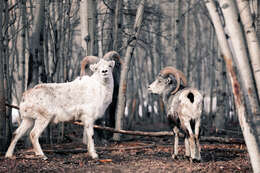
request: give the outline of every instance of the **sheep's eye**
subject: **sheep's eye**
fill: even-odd
[[[161,80],[158,80],[158,83],[161,83]]]
[[[110,68],[112,68],[112,65],[109,65]]]

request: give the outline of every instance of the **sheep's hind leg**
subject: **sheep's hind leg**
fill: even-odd
[[[190,155],[191,159],[196,159],[195,154],[195,149],[196,151],[195,146],[196,148],[195,143],[195,139],[190,123],[190,121],[185,121],[184,124],[188,131],[189,135],[188,137],[190,149]]]
[[[174,150],[172,156],[173,159],[176,159],[178,155],[178,151],[179,139],[179,130],[176,126],[175,128],[174,126],[173,131],[175,135],[174,138],[174,144],[173,148]]]
[[[46,159],[48,158],[44,155],[44,154],[39,143],[39,138],[41,134],[47,126],[49,124],[50,120],[46,119],[36,119],[35,122],[34,126],[30,134],[31,141],[33,146],[34,150],[36,156],[39,156],[45,160]]]
[[[195,157],[197,160],[201,160],[201,153],[200,155],[201,149],[199,139],[199,133],[200,123],[200,119],[197,119],[195,122],[195,147],[196,145],[195,153]]]
[[[189,141],[187,136],[186,135],[184,140],[185,146],[185,155],[188,159],[189,158],[191,154],[190,151],[190,146]]]
[[[33,120],[28,118],[24,118],[22,121],[22,123],[20,125],[16,130],[13,135],[13,138],[11,143],[6,153],[5,157],[7,158],[11,158],[13,156],[13,152],[16,144],[19,139],[25,134],[28,129],[32,127],[33,123]]]

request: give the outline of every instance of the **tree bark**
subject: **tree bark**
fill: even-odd
[[[259,147],[257,143],[257,135],[256,137],[254,133],[252,133],[253,129],[250,123],[248,123],[247,119],[248,117],[244,103],[244,97],[243,99],[241,88],[236,75],[235,72],[232,59],[233,56],[231,52],[230,46],[226,38],[226,35],[219,16],[214,0],[204,0],[204,1],[209,12],[213,23],[214,25],[219,44],[221,49],[222,55],[226,64],[226,66],[229,78],[230,79],[234,96],[236,108],[239,119],[240,125],[242,130],[249,154],[251,162],[254,172],[260,172],[260,156]],[[221,4],[222,7],[225,7],[224,4]]]
[[[126,54],[123,66],[122,67],[120,80],[120,84],[119,91],[117,108],[116,113],[116,119],[115,128],[119,130],[122,128],[122,118],[124,114],[125,107],[126,101],[127,79],[127,77],[129,69],[129,65],[135,48],[137,41],[137,39],[139,36],[140,31],[143,18],[145,0],[141,0],[141,1],[137,10],[135,22],[133,30],[134,31],[132,35],[132,36],[128,42],[127,51],[126,49]],[[116,140],[120,140],[120,135],[118,134],[114,134],[113,139]]]

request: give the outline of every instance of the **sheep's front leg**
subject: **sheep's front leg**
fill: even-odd
[[[90,156],[94,159],[98,158],[98,156],[95,150],[94,145],[93,134],[94,136],[93,123],[88,123],[86,124],[85,125],[84,130],[86,131],[87,139],[88,153],[89,151]]]
[[[177,157],[178,153],[179,138],[179,130],[176,126],[173,128],[174,136],[175,134],[174,139],[174,151],[172,155],[172,158],[175,159]]]
[[[87,135],[87,129],[85,125],[83,133],[83,144],[87,145],[88,144]]]

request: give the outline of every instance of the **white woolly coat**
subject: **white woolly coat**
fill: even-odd
[[[96,119],[101,117],[106,109],[112,101],[113,87],[113,79],[108,81],[97,80],[98,75],[92,75],[91,77],[87,76],[75,80],[71,82],[63,83],[40,84],[36,86],[32,89],[27,91],[23,94],[22,100],[20,104],[20,111],[22,116],[25,117],[36,119],[37,116],[42,116],[49,120],[51,117],[54,123],[73,120],[90,121],[95,121]]]

